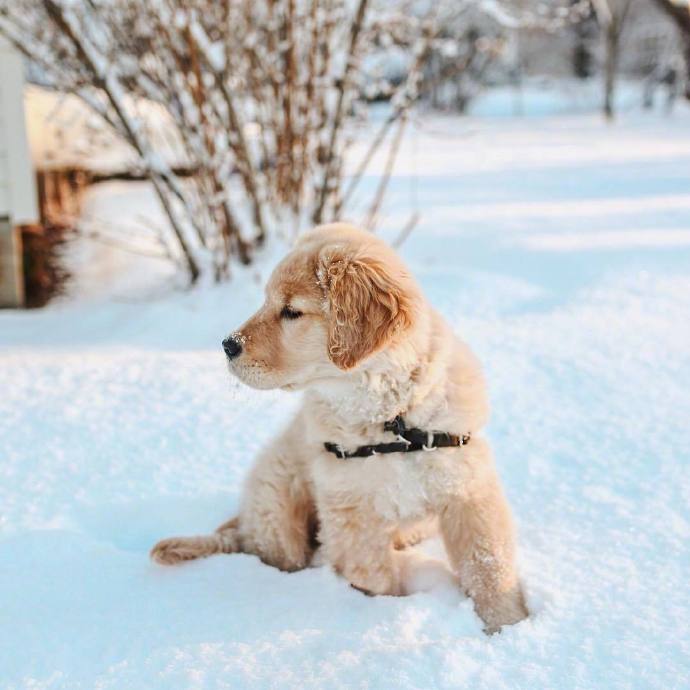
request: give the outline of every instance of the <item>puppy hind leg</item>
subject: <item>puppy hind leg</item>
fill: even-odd
[[[168,538],[158,542],[153,548],[150,553],[151,558],[162,565],[172,565],[221,553],[235,553],[241,551],[241,543],[238,530],[239,518],[234,518],[219,527],[213,534],[187,537],[176,537]]]
[[[250,496],[243,506],[241,517],[240,534],[244,552],[256,555],[264,562],[285,571],[294,571],[302,569],[309,565],[315,547],[314,540],[316,514],[311,498],[301,485],[296,486],[277,481],[254,483]]]
[[[240,515],[221,525],[213,534],[187,537],[174,537],[162,540],[153,547],[150,554],[152,559],[163,565],[172,565],[217,554],[241,552],[258,556],[264,562],[285,571],[295,571],[308,566],[314,547],[313,542],[315,514],[309,495],[303,491],[294,491],[286,484],[256,481],[252,486]]]

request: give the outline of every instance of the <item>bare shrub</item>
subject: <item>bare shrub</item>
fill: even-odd
[[[134,150],[140,174],[150,180],[170,224],[159,237],[168,254],[187,272],[192,283],[205,272],[219,279],[228,277],[232,258],[249,264],[256,249],[278,228],[293,234],[306,224],[326,221],[346,212],[346,203],[374,153],[383,144],[391,147],[384,178],[377,187],[367,223],[373,227],[410,108],[418,100],[424,67],[439,30],[471,8],[491,14],[500,21],[515,22],[519,12],[511,0],[460,0],[428,4],[427,10],[411,0],[389,2],[366,0],[84,0],[0,0],[0,32],[26,54],[44,83],[57,90],[78,95]],[[391,92],[392,112],[344,189],[344,157],[351,141],[346,125],[363,90],[361,62],[373,47],[395,42],[410,53],[410,65],[404,78]],[[189,174],[183,177],[159,143],[164,138]],[[393,137],[385,136],[394,125],[398,128]]]
[[[368,0],[351,3],[344,0],[245,0],[237,2],[206,0],[93,0],[77,3],[60,0],[0,0],[0,31],[31,59],[51,87],[78,95],[134,149],[143,174],[150,179],[168,218],[171,232],[163,239],[194,282],[206,270],[219,279],[227,276],[232,256],[246,264],[274,226],[297,228],[308,219],[318,222],[328,217],[334,207],[342,173],[343,127],[358,93],[358,65],[377,23],[370,19]],[[155,143],[153,128],[164,127],[194,174],[182,180]],[[423,22],[396,10],[394,20],[420,26]],[[162,117],[151,117],[151,104],[158,107]]]

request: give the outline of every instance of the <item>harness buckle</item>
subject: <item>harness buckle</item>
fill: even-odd
[[[395,433],[398,437],[402,437],[403,434],[406,430],[406,426],[404,421],[401,415],[399,414],[392,420],[384,422],[384,430],[389,431]]]

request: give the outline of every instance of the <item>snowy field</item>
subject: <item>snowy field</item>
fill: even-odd
[[[519,528],[521,570],[532,618],[489,638],[458,588],[437,542],[426,543],[408,554],[408,598],[364,597],[323,566],[287,575],[244,555],[221,556],[167,570],[148,561],[148,549],[161,536],[208,531],[235,512],[242,480],[258,448],[286,421],[297,400],[287,394],[250,391],[227,377],[220,339],[256,308],[271,258],[227,285],[184,293],[170,288],[163,265],[135,263],[135,273],[124,255],[89,246],[71,258],[85,266],[69,297],[39,312],[0,313],[0,688],[87,690],[257,688],[525,688],[690,688],[690,111],[672,116],[629,114],[611,128],[594,116],[485,120],[424,117],[406,141],[388,199],[382,233],[392,239],[416,210],[423,219],[400,249],[432,299],[484,361],[493,403],[490,437]],[[85,211],[123,220],[151,211],[151,192],[142,184],[108,184],[92,189]]]

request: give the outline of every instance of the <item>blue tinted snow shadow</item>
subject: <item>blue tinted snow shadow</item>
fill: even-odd
[[[587,165],[578,164],[483,171],[479,170],[464,174],[425,174],[418,176],[399,174],[391,178],[385,201],[387,207],[401,205],[404,209],[410,206],[410,190],[414,185],[422,213],[438,204],[445,206],[451,201],[458,206],[458,219],[462,220],[462,204],[483,202],[568,201],[583,199],[636,198],[661,194],[688,194],[689,170],[689,158],[658,159],[651,161],[642,154],[639,164],[633,160],[626,163]],[[374,189],[378,178],[368,175],[362,182],[363,193],[359,195],[361,202]]]

